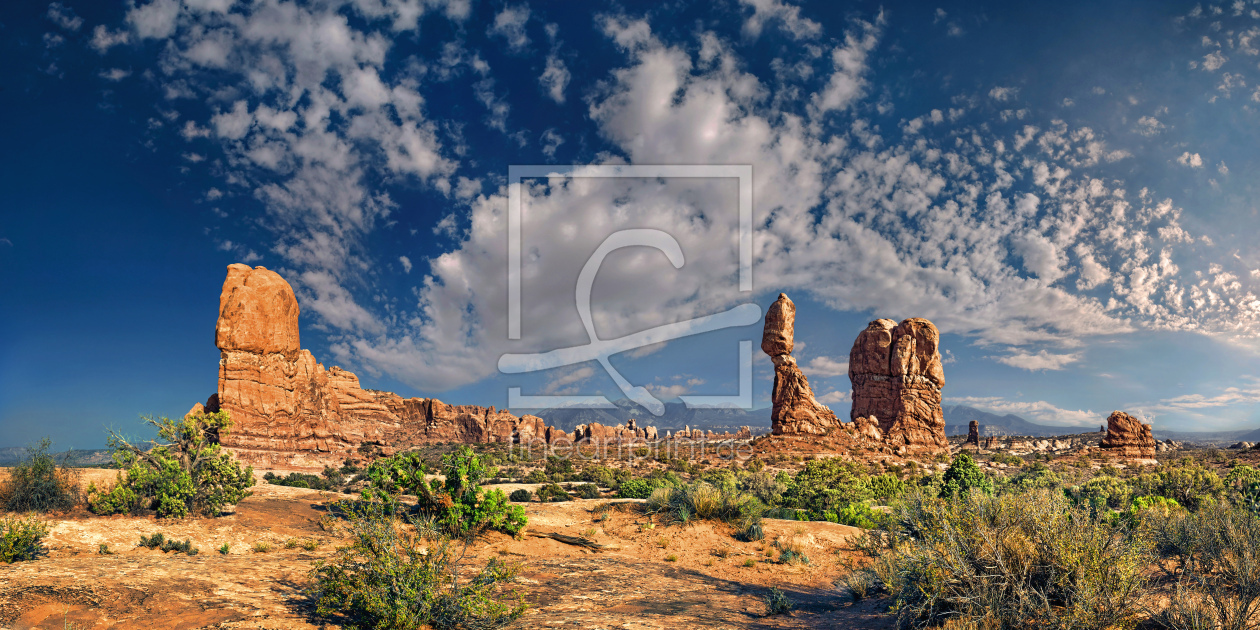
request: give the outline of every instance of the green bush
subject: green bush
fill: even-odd
[[[533,470],[525,477],[525,483],[537,484],[538,483],[549,483],[551,480],[547,474],[541,470]]]
[[[871,477],[866,482],[871,491],[873,498],[881,505],[887,505],[892,501],[903,495],[908,490],[905,482],[892,473],[885,473],[880,475]]]
[[[1074,494],[1084,505],[1089,506],[1097,510],[1107,508],[1115,510],[1123,508],[1128,505],[1132,491],[1131,487],[1124,480],[1108,475],[1102,475],[1089,480],[1077,488]]]
[[[657,484],[650,480],[637,478],[627,480],[621,483],[618,489],[618,497],[625,498],[644,499],[648,498],[657,487]]]
[[[149,449],[140,449],[112,431],[109,440],[115,463],[126,472],[117,473],[115,486],[108,491],[98,490],[93,483],[88,490],[88,506],[96,514],[128,513],[138,508],[154,509],[160,517],[185,517],[192,513],[216,517],[226,505],[234,504],[250,494],[246,489],[254,484],[252,467],[242,468],[229,452],[221,448],[218,438],[230,430],[231,421],[227,410],[214,413],[190,416],[178,420],[145,418],[145,422],[156,427],[159,435],[167,443],[152,441]]]
[[[159,549],[164,552],[173,552],[183,553],[190,556],[195,556],[199,552],[196,548],[192,546],[190,538],[182,542],[172,539],[168,539],[160,532],[147,536],[141,535],[139,545],[140,546],[152,549]]]
[[[585,466],[579,476],[580,480],[593,483],[599,486],[613,489],[617,489],[622,482],[631,478],[630,470],[609,468],[605,466],[596,464],[590,464]]]
[[[69,510],[79,502],[79,483],[77,471],[67,468],[64,460],[60,467],[50,453],[51,441],[46,437],[36,445],[27,448],[26,456],[16,465],[10,469],[8,479],[0,484],[0,507],[10,512],[44,512],[54,510]]]
[[[276,475],[272,472],[267,472],[264,476],[264,480],[273,485],[321,490],[333,490],[340,486],[341,474],[333,471],[333,477],[339,480],[335,483],[328,475],[331,468],[326,468],[324,476],[302,473],[290,473],[284,477]]]
[[[703,482],[657,488],[650,496],[647,505],[649,511],[665,516],[670,521],[686,524],[693,519],[721,521],[736,527],[736,537],[745,540],[757,540],[764,536],[760,526],[766,506],[753,495],[740,492],[732,487],[718,488]]]
[[[739,490],[750,493],[767,505],[776,505],[781,502],[788,485],[778,479],[768,471],[760,469],[743,477],[739,483]],[[761,460],[753,460],[759,462]]]
[[[893,597],[892,609],[901,626],[926,627],[952,619],[962,627],[1007,628],[1130,628],[1137,618],[1144,572],[1149,560],[1148,550],[1140,538],[1126,535],[1128,529],[1092,518],[1087,509],[1074,505],[1063,493],[1041,489],[995,496],[979,492],[959,493],[953,499],[931,498],[915,492],[895,505],[873,569]]]
[[[794,607],[794,603],[781,590],[776,587],[772,587],[765,597],[764,600],[767,616],[789,613]]]
[[[444,481],[426,479],[427,467],[420,455],[414,452],[400,453],[376,461],[368,469],[366,475],[371,482],[362,492],[363,500],[380,502],[396,512],[400,507],[398,493],[417,495],[417,511],[438,521],[452,537],[471,535],[489,527],[515,536],[526,525],[526,518],[522,507],[509,505],[507,496],[499,489],[483,490],[478,484],[498,471],[484,466],[480,457],[469,447],[462,445],[441,459]]]
[[[1008,487],[1016,491],[1027,491],[1039,488],[1058,488],[1062,486],[1063,480],[1058,474],[1041,462],[1034,462],[1030,467],[1011,477],[1008,483]]]
[[[850,504],[866,502],[874,497],[870,487],[865,481],[867,473],[864,467],[856,462],[833,457],[807,462],[803,470],[793,477],[782,499],[787,506],[808,510],[816,514],[832,511],[837,511]]]
[[[21,517],[10,515],[0,516],[0,561],[10,563],[35,559],[39,552],[42,539],[49,534],[49,524],[39,519],[34,513]]]
[[[1225,484],[1217,474],[1189,456],[1160,467],[1157,472],[1140,475],[1132,483],[1135,495],[1157,495],[1172,499],[1191,511],[1196,511],[1206,506],[1213,505],[1220,501],[1225,495]]]
[[[955,458],[945,473],[940,491],[940,497],[952,497],[969,494],[973,490],[978,490],[985,493],[993,493],[993,484],[970,456],[965,453],[960,453]]]
[[[509,500],[515,502],[529,502],[533,495],[528,489],[520,488],[511,493],[509,496]]]
[[[346,627],[409,630],[428,624],[438,629],[459,628],[491,629],[504,626],[521,616],[526,608],[523,598],[504,589],[514,578],[519,568],[504,564],[493,558],[470,580],[460,580],[458,563],[464,554],[456,553],[450,540],[443,537],[431,538],[419,534],[429,532],[409,516],[404,523],[395,519],[393,507],[383,502],[369,500],[346,506],[347,528],[352,544],[338,549],[332,560],[315,562],[310,574],[314,584],[311,592],[319,616],[338,619]]]
[[[556,482],[569,481],[574,476],[575,470],[571,460],[553,455],[547,457],[544,470],[544,474],[552,481]]]
[[[589,483],[579,485],[574,489],[580,498],[585,499],[596,499],[602,497],[598,486]]]
[[[561,487],[557,484],[551,483],[539,487],[536,491],[535,494],[539,501],[544,503],[549,502],[561,502],[573,500],[569,494]]]

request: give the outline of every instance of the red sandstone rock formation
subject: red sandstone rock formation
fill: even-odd
[[[971,420],[969,423],[969,430],[967,439],[965,443],[968,444],[974,444],[979,446],[979,423],[975,420]]]
[[[546,425],[542,419],[531,415],[520,417],[493,407],[447,405],[436,399],[418,398],[404,399],[393,393],[362,389],[356,375],[335,366],[326,370],[309,351],[300,348],[298,324],[299,306],[291,287],[277,274],[262,267],[231,264],[220,296],[220,313],[216,328],[216,344],[221,351],[218,392],[210,397],[203,409],[210,411],[229,410],[235,426],[221,441],[243,461],[260,468],[276,467],[318,469],[355,457],[358,447],[369,442],[380,446],[384,453],[428,443],[512,441],[522,443],[540,442],[550,443],[569,434]]]
[[[773,434],[825,434],[842,423],[829,408],[816,401],[806,377],[792,356],[795,308],[794,303],[782,292],[766,313],[761,347],[771,358],[775,366],[775,376],[772,393],[773,404],[771,418]]]
[[[874,320],[857,337],[850,353],[849,374],[853,389],[852,419],[873,416],[877,418],[885,440],[894,447],[917,451],[942,452],[948,449],[941,403],[944,378],[939,349],[939,332],[930,321],[920,318],[910,318],[899,324],[887,319]]]
[[[576,427],[571,439],[575,442],[585,442],[601,444],[620,442],[643,441],[656,441],[658,437],[656,428],[652,426],[644,427],[637,427],[635,419],[629,419],[626,425],[619,424],[615,427],[607,427],[598,422],[587,425],[583,424]]]
[[[1124,412],[1116,410],[1107,418],[1107,433],[1099,445],[1107,452],[1126,458],[1141,458],[1150,459],[1155,457],[1156,443],[1152,436],[1151,427],[1142,423],[1136,418]]]

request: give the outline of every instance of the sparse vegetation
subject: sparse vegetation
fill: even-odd
[[[790,614],[790,612],[795,606],[791,599],[787,597],[783,591],[776,587],[772,587],[765,597],[764,600],[767,616],[783,614]]]
[[[571,496],[562,487],[555,483],[549,483],[539,487],[535,492],[538,501],[543,503],[552,502],[562,502],[572,500]]]
[[[8,515],[0,516],[0,560],[7,564],[35,559],[40,552],[42,539],[49,534],[50,524],[42,520],[34,512],[24,516]]]
[[[463,554],[456,553],[449,538],[440,535],[436,539],[417,534],[413,516],[397,520],[391,507],[380,501],[365,501],[346,506],[347,528],[353,543],[339,549],[333,560],[316,562],[310,576],[316,583],[312,591],[318,615],[343,618],[355,627],[368,627],[380,629],[409,629],[428,624],[436,628],[472,628],[485,629],[501,627],[518,618],[526,610],[523,598],[503,587],[515,578],[518,568],[493,558],[471,580],[460,580],[458,568]],[[470,528],[455,528],[469,533]]]
[[[218,550],[220,554],[225,555],[230,555],[230,545],[228,542],[224,542],[222,546]]]
[[[509,500],[513,502],[529,502],[532,498],[533,494],[528,489],[520,488],[513,491],[509,496]]]
[[[0,508],[12,512],[40,512],[70,510],[80,501],[79,481],[77,470],[65,466],[69,453],[64,457],[60,467],[50,452],[51,440],[44,438],[38,444],[28,447],[26,456],[16,465],[9,470],[8,478],[0,486]]]
[[[159,517],[185,517],[191,514],[217,516],[226,505],[234,504],[249,494],[246,489],[254,485],[252,466],[243,468],[218,442],[218,436],[230,431],[231,421],[227,410],[214,413],[189,416],[178,420],[148,417],[144,421],[157,428],[159,438],[166,442],[150,441],[150,448],[144,449],[132,444],[119,434],[111,432],[109,442],[116,464],[126,472],[118,472],[114,487],[108,490],[97,489],[93,483],[88,490],[88,506],[96,514],[129,513],[137,509],[154,509]]]
[[[271,551],[271,545],[264,541],[256,541],[252,547],[252,551],[256,553],[266,553]]]

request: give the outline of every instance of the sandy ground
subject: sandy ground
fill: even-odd
[[[525,504],[531,523],[521,539],[491,533],[470,551],[476,566],[493,556],[520,562],[523,567],[517,581],[531,608],[512,628],[580,627],[593,629],[704,628],[884,628],[892,625],[877,601],[853,605],[833,583],[844,571],[840,564],[848,555],[846,540],[861,530],[833,524],[766,520],[766,541],[745,544],[734,539],[725,524],[704,522],[687,526],[656,524],[638,510],[594,510],[608,501],[578,500],[569,503]],[[338,628],[315,617],[305,591],[312,562],[330,556],[341,541],[320,525],[329,503],[345,495],[262,484],[228,516],[211,519],[165,520],[131,517],[98,517],[82,512],[57,518],[41,559],[0,567],[0,628],[275,628]],[[155,533],[193,542],[200,554],[192,556],[137,547],[140,536]],[[764,617],[762,599],[771,585],[783,589],[799,606],[792,616]],[[780,537],[794,540],[812,560],[809,564],[780,564],[770,543]],[[551,532],[585,536],[610,547],[598,552],[534,535]],[[111,480],[114,471],[89,471],[83,482]],[[258,542],[271,546],[268,552],[253,551]],[[308,540],[318,545],[311,552],[300,545]],[[98,553],[103,543],[112,553]],[[217,551],[226,542],[229,554]],[[495,486],[509,492],[516,486]]]

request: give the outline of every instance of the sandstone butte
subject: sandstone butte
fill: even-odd
[[[761,350],[771,357],[776,370],[772,392],[772,435],[827,435],[837,428],[860,440],[882,443],[901,455],[911,452],[947,452],[948,446],[941,403],[944,378],[939,349],[939,332],[929,320],[918,318],[908,319],[900,324],[884,319],[874,321],[859,334],[850,354],[849,373],[853,386],[853,404],[849,422],[842,422],[832,410],[816,400],[806,377],[793,357],[795,304],[782,292],[766,313]]]
[[[242,264],[229,265],[220,297],[220,308],[216,328],[216,344],[221,352],[217,392],[204,405],[197,403],[189,412],[229,410],[234,425],[221,442],[247,464],[262,468],[320,469],[358,458],[360,446],[369,445],[386,454],[423,444],[504,442],[552,444],[560,440],[656,439],[656,427],[581,425],[573,435],[549,425],[535,415],[516,416],[506,410],[472,405],[448,405],[434,398],[403,398],[393,393],[361,388],[357,375],[335,366],[327,369],[300,345],[298,321],[300,309],[292,287],[274,271]]]
[[[1108,417],[1106,435],[1099,445],[1106,452],[1126,458],[1134,458],[1151,459],[1155,458],[1156,444],[1149,425],[1144,424],[1136,418],[1124,412],[1116,410]]]

